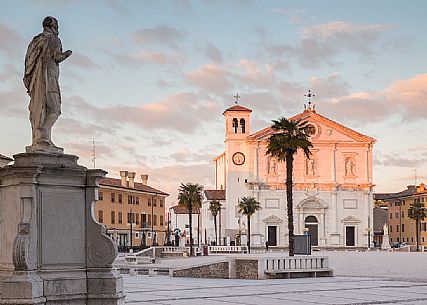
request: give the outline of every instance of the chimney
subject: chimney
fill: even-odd
[[[146,186],[148,183],[148,175],[146,174],[142,174],[141,176],[141,180],[142,184]]]
[[[121,186],[125,187],[129,186],[127,184],[127,181],[128,171],[120,171],[121,182]]]
[[[129,172],[128,174],[129,182],[129,186],[130,188],[134,188],[135,186],[134,180],[136,175],[136,173],[134,172]]]

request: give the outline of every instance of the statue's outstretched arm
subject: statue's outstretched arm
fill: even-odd
[[[59,63],[68,58],[72,53],[71,49],[64,52],[62,52],[62,46],[61,42],[59,38],[56,39],[55,39],[53,48],[54,50],[53,57],[56,62]]]

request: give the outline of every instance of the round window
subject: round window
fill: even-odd
[[[309,124],[304,127],[304,129],[305,133],[310,136],[314,136],[316,133],[316,128],[313,124]]]

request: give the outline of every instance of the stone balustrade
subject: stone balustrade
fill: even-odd
[[[208,246],[208,248],[209,254],[214,253],[219,253],[223,254],[224,253],[247,253],[247,246]]]

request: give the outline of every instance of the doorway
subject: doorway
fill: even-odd
[[[353,226],[346,226],[346,246],[355,246],[355,227]]]
[[[277,246],[277,226],[268,226],[268,245],[271,246]]]
[[[305,228],[309,229],[308,230],[308,235],[312,236],[311,237],[311,246],[318,246],[318,221],[316,217],[314,216],[307,216],[305,220]]]

